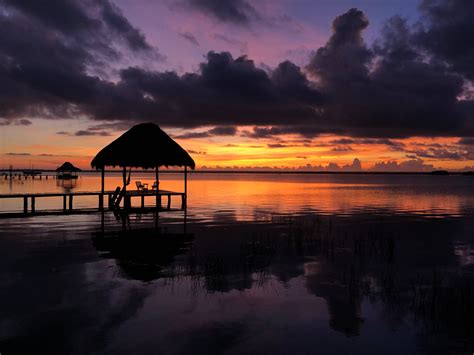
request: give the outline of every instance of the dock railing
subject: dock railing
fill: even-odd
[[[109,209],[115,209],[111,199],[115,191],[93,192],[83,191],[85,192],[72,192],[68,193],[64,192],[38,193],[0,194],[0,199],[23,199],[23,213],[13,213],[10,211],[0,211],[0,217],[13,216],[28,216],[40,212],[47,212],[52,210],[36,211],[36,200],[40,198],[57,197],[62,197],[62,209],[53,210],[55,212],[61,211],[64,213],[71,213],[84,211],[79,209],[74,209],[73,203],[74,197],[83,196],[98,196],[98,207],[95,211],[103,211],[103,200],[106,195]],[[159,196],[161,198],[157,200],[156,205],[150,208],[162,210],[161,196],[169,197],[167,203],[165,210],[171,210],[171,196],[181,196],[181,210],[186,209],[186,198],[184,192],[177,192],[165,190],[149,190],[147,191],[127,191],[124,197],[123,208],[133,210],[138,208],[132,207],[131,203],[132,197],[141,197],[141,205],[139,209],[145,209],[145,196]]]

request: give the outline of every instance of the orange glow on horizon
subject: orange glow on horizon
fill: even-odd
[[[197,168],[224,169],[234,168],[241,169],[299,169],[310,170],[325,169],[337,166],[348,170],[356,157],[361,161],[363,170],[372,169],[377,163],[394,161],[400,164],[405,161],[421,159],[425,165],[439,168],[456,170],[474,166],[473,156],[466,155],[467,159],[450,159],[433,156],[441,150],[462,156],[464,148],[458,145],[459,137],[442,138],[413,137],[402,139],[368,139],[329,135],[324,135],[312,138],[305,138],[298,135],[283,135],[271,137],[255,138],[248,134],[253,127],[240,127],[235,136],[214,136],[199,138],[175,138],[180,145],[187,150],[196,162]],[[11,164],[15,168],[23,168],[54,169],[65,161],[69,161],[83,169],[91,169],[90,162],[100,149],[118,137],[122,132],[111,132],[111,136],[85,136],[57,135],[58,128],[52,127],[49,120],[37,127],[10,127],[2,128],[2,143],[0,147],[0,169],[7,169]],[[170,135],[176,137],[190,130],[166,129]]]

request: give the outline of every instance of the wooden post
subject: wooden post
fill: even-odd
[[[157,209],[161,209],[161,197],[159,193],[160,187],[159,189],[160,184],[159,179],[159,168],[157,165],[155,169],[156,187],[156,207]]]
[[[66,204],[67,206],[66,199],[67,199],[66,195],[63,195],[63,211],[66,212]]]
[[[105,166],[102,167],[101,176],[101,193],[99,197],[99,210],[102,211],[103,211],[104,207],[104,197],[105,173]]]
[[[33,195],[31,198],[31,212],[34,213],[35,211],[35,198]]]
[[[146,196],[142,195],[141,198],[141,208],[143,209],[145,206],[144,201],[144,197]]]
[[[124,209],[126,209],[128,208],[128,204],[126,192],[127,181],[126,170],[126,166],[124,166],[123,169],[123,188],[122,190],[124,194],[124,200],[123,205],[124,203]]]
[[[187,166],[185,166],[184,171],[184,209],[188,208],[187,207]]]
[[[23,210],[24,208],[24,214],[27,214],[28,210],[28,199],[26,195],[24,198]]]
[[[73,205],[73,196],[74,195],[70,194],[69,201],[69,211],[72,211]]]

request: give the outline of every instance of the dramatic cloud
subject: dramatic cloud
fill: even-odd
[[[325,45],[315,51],[306,68],[302,69],[290,61],[284,61],[275,68],[259,66],[245,56],[235,58],[229,53],[209,52],[197,71],[180,75],[174,71],[158,71],[138,66],[122,67],[118,64],[124,53],[157,56],[156,50],[147,42],[145,36],[129,22],[119,8],[108,0],[92,1],[49,1],[40,5],[33,1],[0,0],[0,86],[9,89],[0,91],[0,126],[36,117],[47,118],[89,118],[103,123],[105,127],[80,131],[75,135],[105,135],[110,124],[152,121],[167,127],[192,128],[214,126],[218,128],[188,134],[187,138],[202,138],[218,135],[240,135],[251,138],[268,138],[288,134],[297,134],[311,138],[323,134],[336,134],[348,137],[334,143],[341,150],[343,145],[360,144],[384,144],[394,150],[405,150],[404,146],[392,139],[416,136],[445,136],[474,137],[474,104],[468,91],[472,86],[473,51],[472,47],[474,6],[464,0],[423,1],[421,8],[426,17],[420,25],[410,26],[403,18],[395,17],[388,21],[380,37],[372,47],[364,42],[363,34],[370,22],[360,10],[352,9],[337,17],[332,24],[333,33]],[[208,14],[222,21],[245,25],[260,15],[247,0],[178,0],[180,4]],[[454,150],[406,152],[415,156],[449,156]],[[183,37],[192,43],[195,36],[184,32]],[[255,127],[237,132],[239,125]]]
[[[370,49],[363,41],[362,32],[368,25],[368,20],[361,11],[353,9],[333,20],[333,34],[325,46],[317,50],[308,67],[313,76],[321,82],[329,100],[324,107],[328,127],[341,127],[345,133],[352,136],[395,137],[442,135],[472,135],[472,118],[464,112],[463,104],[457,100],[463,90],[464,81],[457,74],[449,72],[447,67],[434,61],[429,61],[412,43],[413,35],[402,18],[393,18],[388,22],[380,39],[374,49]]]
[[[467,0],[423,0],[420,7],[426,24],[417,35],[417,39],[421,45],[427,48],[438,58],[446,62],[454,71],[467,76],[470,80],[474,80],[474,21],[472,20],[474,15],[474,2]]]
[[[88,100],[94,100],[97,91],[106,89],[103,81],[89,73],[98,73],[108,68],[108,62],[119,60],[124,50],[157,58],[157,53],[146,41],[143,35],[133,27],[114,5],[105,0],[91,2],[70,0],[39,2],[23,0],[16,1],[0,0],[0,86],[9,89],[0,91],[0,117],[9,118],[36,116],[44,118],[61,117],[75,117],[82,113],[80,104]]]
[[[285,124],[292,116],[302,122],[314,119],[314,108],[321,100],[320,92],[314,89],[297,66],[289,62],[282,63],[270,74],[256,67],[254,62],[244,57],[234,58],[228,53],[218,53],[210,52],[207,56],[207,61],[201,64],[199,73],[188,73],[180,76],[174,72],[152,72],[137,68],[129,68],[121,71],[119,83],[113,85],[107,83],[101,90],[93,89],[99,96],[83,104],[83,110],[96,119],[130,119],[137,116],[142,120],[156,120],[162,125],[180,127],[196,127],[206,125]]]

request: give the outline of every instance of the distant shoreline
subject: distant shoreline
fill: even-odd
[[[278,175],[435,175],[432,171],[426,172],[412,172],[408,171],[402,172],[392,172],[370,171],[275,171],[255,170],[257,171],[247,170],[243,171],[237,170],[188,170],[188,174],[255,174]],[[174,174],[183,173],[183,170],[160,170],[160,173],[166,174],[167,173]],[[133,169],[133,173],[154,173],[154,170],[136,169],[138,170]],[[455,172],[449,171],[449,175],[469,175],[469,171],[461,172],[457,171]],[[44,173],[56,173],[56,170],[46,169],[35,169],[36,171]],[[78,174],[85,173],[99,173],[101,170],[83,170]],[[121,173],[122,170],[112,169],[110,170],[106,170],[106,173]],[[17,174],[22,172],[26,169],[13,169],[11,172]],[[9,173],[10,169],[0,169],[0,174]]]

